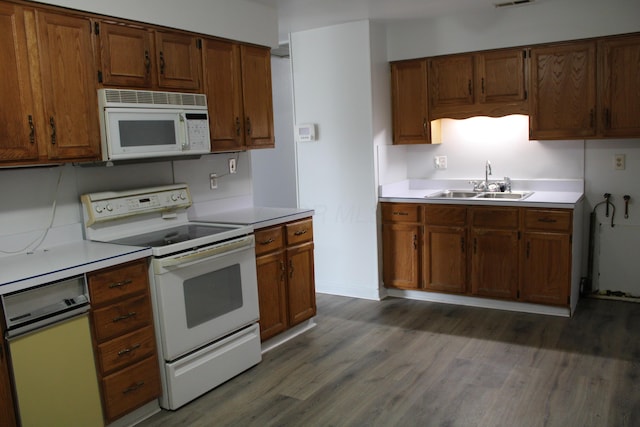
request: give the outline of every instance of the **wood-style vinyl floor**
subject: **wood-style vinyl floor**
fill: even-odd
[[[640,304],[592,299],[581,300],[572,319],[391,298],[380,302],[318,294],[317,327],[265,354],[261,363],[175,412],[164,411],[143,422],[140,426],[458,426],[516,427],[553,426],[561,427],[640,426]]]

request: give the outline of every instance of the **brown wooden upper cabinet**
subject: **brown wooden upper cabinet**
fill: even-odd
[[[270,48],[241,45],[237,43],[214,39],[204,39],[202,53],[204,92],[207,96],[210,121],[210,132],[212,144],[212,151],[229,151],[244,150],[248,148],[274,147],[272,88],[271,90]]]
[[[482,115],[498,117],[510,114],[527,114],[528,108],[526,86],[526,51],[522,49],[504,49],[477,53],[441,56],[428,59],[429,93],[429,116],[431,120],[442,118],[454,118],[459,119]]]
[[[90,19],[26,7],[9,3],[0,3],[1,37],[0,59],[4,65],[0,69],[0,87],[2,94],[0,113],[0,122],[4,123],[0,130],[0,162],[4,164],[32,164],[55,161],[86,160],[98,159],[100,152],[100,142],[99,137],[95,69],[93,65],[93,45],[89,29],[91,25]]]
[[[601,104],[598,111],[600,115],[598,124],[604,137],[640,137],[640,35],[634,35],[606,38],[599,41],[598,46],[599,70],[600,82],[599,86],[600,94],[599,100]]]
[[[530,139],[568,139],[576,137],[592,137],[596,135],[596,41],[576,42],[537,47],[531,48],[530,85],[531,96]]]
[[[393,144],[422,144],[431,143],[431,125],[428,113],[427,82],[427,63],[425,59],[395,62],[391,63],[392,104],[393,116]]]
[[[102,21],[95,24],[95,32],[98,37],[100,48],[100,76],[103,85],[108,86],[171,90],[200,91],[201,60],[199,47],[201,42],[195,35],[179,32],[154,30],[140,26],[111,21]]]

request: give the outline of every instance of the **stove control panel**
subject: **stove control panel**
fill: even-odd
[[[189,190],[184,184],[118,192],[107,192],[87,194],[80,196],[84,208],[85,224],[88,227],[95,223],[114,220],[122,218],[159,212],[168,212],[180,210],[185,210],[192,205],[192,199]]]

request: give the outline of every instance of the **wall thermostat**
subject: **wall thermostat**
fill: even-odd
[[[315,124],[311,124],[307,123],[308,124],[300,124],[296,126],[296,137],[299,142],[304,142],[315,141],[316,139]]]

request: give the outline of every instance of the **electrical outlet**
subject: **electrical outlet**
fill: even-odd
[[[623,154],[615,154],[614,157],[614,166],[615,170],[624,170],[625,168],[625,155]]]
[[[438,169],[446,169],[447,167],[447,156],[434,156],[434,160],[435,168]]]
[[[210,187],[212,190],[217,189],[218,186],[217,181],[217,175],[216,173],[212,173],[209,175],[210,183]]]
[[[234,174],[237,172],[236,165],[236,160],[235,158],[231,158],[228,160],[229,164],[229,172],[230,174]]]

